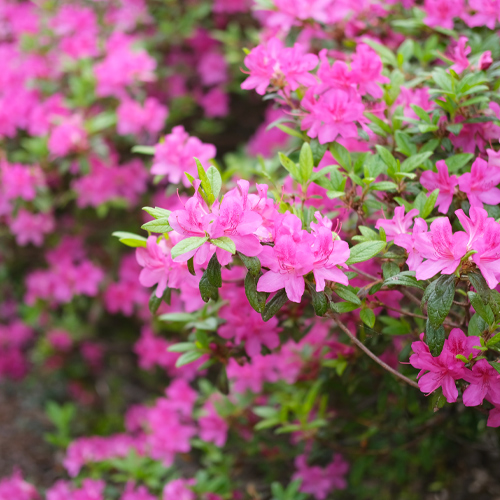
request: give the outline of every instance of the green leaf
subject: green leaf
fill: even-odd
[[[156,207],[155,208],[149,207],[144,207],[141,209],[147,212],[147,213],[156,219],[167,218],[167,219],[171,216],[171,211],[162,208]]]
[[[438,356],[441,352],[443,348],[445,339],[445,332],[444,327],[440,324],[436,329],[431,323],[430,319],[427,319],[426,324],[425,340],[433,356]]]
[[[381,181],[383,182],[378,182],[370,185],[370,190],[379,191],[395,191],[397,190],[397,186],[394,182],[386,181]]]
[[[333,311],[340,314],[350,312],[360,307],[359,305],[349,302],[337,302],[335,303],[330,303],[330,306]]]
[[[298,182],[300,181],[300,177],[298,169],[296,163],[289,159],[288,157],[281,153],[279,153],[279,157],[281,165],[289,172],[293,179],[297,181]]]
[[[196,162],[199,179],[201,180],[201,186],[205,195],[207,204],[210,206],[214,203],[215,199],[212,189],[210,181],[199,159],[194,157],[195,162]]]
[[[395,134],[395,138],[397,146],[397,151],[402,153],[409,157],[417,153],[417,148],[415,144],[411,142],[411,139],[409,135],[399,130]]]
[[[384,147],[380,145],[376,145],[376,148],[378,153],[386,165],[390,168],[395,171],[397,170],[397,163],[392,154]]]
[[[476,271],[470,272],[467,275],[471,284],[478,293],[485,304],[489,304],[490,300],[491,291],[480,271]]]
[[[196,276],[196,272],[194,268],[194,256],[187,260],[188,271],[189,271],[191,275]]]
[[[212,285],[209,281],[206,270],[205,272],[200,280],[199,287],[200,292],[203,302],[207,302],[211,299],[215,301],[218,300],[218,288]]]
[[[416,273],[413,271],[404,271],[386,279],[383,284],[385,286],[392,286],[396,285],[414,287],[425,290],[425,286],[423,282],[417,281],[414,275]]]
[[[471,318],[469,322],[468,329],[468,336],[477,336],[481,337],[483,333],[488,327],[488,326],[484,319],[480,315],[476,313]]]
[[[428,217],[432,212],[435,206],[439,193],[439,189],[436,189],[430,193],[425,202],[423,207],[420,211],[420,216],[424,219]]]
[[[263,292],[258,292],[257,287],[258,277],[252,275],[249,270],[246,276],[244,283],[245,289],[245,293],[250,304],[253,309],[259,313],[263,313],[265,309],[266,303],[269,293]]]
[[[261,265],[260,260],[256,257],[249,257],[245,255],[240,252],[237,252],[238,256],[241,260],[251,275],[255,277],[259,277],[261,270]]]
[[[325,144],[320,144],[317,139],[312,139],[310,143],[310,146],[312,151],[314,162],[314,166],[317,167],[322,159],[327,149],[327,145]],[[311,181],[313,180],[311,177]]]
[[[188,351],[190,352],[186,352],[180,356],[176,362],[175,366],[178,368],[185,365],[195,361],[201,357],[202,357],[204,353],[199,351]]]
[[[367,44],[374,50],[375,50],[380,57],[383,63],[387,65],[390,65],[396,68],[398,67],[398,62],[396,57],[394,53],[388,48],[386,46],[379,43],[370,38],[363,38],[363,43]]]
[[[229,382],[226,368],[223,364],[220,368],[219,374],[218,374],[216,382],[216,386],[217,388],[222,394],[227,395],[229,394]]]
[[[131,151],[132,153],[136,153],[148,155],[154,155],[155,153],[155,146],[150,146],[136,145],[132,147]]]
[[[334,290],[336,294],[345,300],[354,304],[361,305],[361,302],[359,298],[356,294],[351,291],[345,286],[337,283],[335,286]]]
[[[457,154],[446,159],[445,162],[447,166],[450,173],[452,173],[460,169],[466,165],[475,155],[468,153],[460,153],[462,154]]]
[[[217,258],[217,254],[215,252],[210,260],[206,270],[208,281],[215,287],[220,288],[222,285],[221,266]]]
[[[420,153],[412,156],[403,161],[401,165],[401,172],[411,172],[424,163],[431,155],[432,157],[432,152],[427,152],[423,153]]]
[[[304,137],[302,133],[282,124],[277,124],[276,127],[287,134],[298,138],[302,140],[304,139]]]
[[[288,300],[288,298],[285,289],[280,289],[274,296],[266,305],[262,315],[263,320],[267,321],[273,317],[281,308]]]
[[[328,308],[328,300],[326,296],[323,292],[317,292],[315,286],[307,281],[308,288],[312,298],[312,304],[315,312],[317,316],[324,316]]]
[[[235,244],[229,237],[224,236],[222,237],[221,237],[210,240],[210,244],[211,243],[220,248],[231,253],[231,254],[235,254],[236,253],[236,249]]]
[[[343,170],[350,171],[351,169],[352,161],[348,150],[343,146],[335,141],[330,147],[330,151],[332,155],[339,165],[345,169]]]
[[[375,314],[372,309],[362,309],[360,312],[360,317],[364,324],[365,324],[371,328],[375,325],[375,323],[376,319]]]
[[[427,301],[427,307],[428,317],[431,325],[435,330],[441,325],[449,313],[455,293],[455,276],[453,275],[442,275],[436,282],[436,284]]]
[[[186,352],[196,350],[196,344],[193,342],[183,342],[181,343],[177,343],[170,346],[167,349],[168,352]]]
[[[173,231],[173,228],[170,226],[168,218],[159,218],[148,222],[142,225],[140,228],[154,233],[165,233]]]
[[[222,185],[222,179],[220,174],[218,170],[215,166],[210,166],[206,173],[208,180],[210,184],[212,193],[215,199],[217,199],[220,193]]]
[[[419,106],[415,104],[411,104],[410,106],[417,115],[419,117],[425,122],[429,124],[433,123],[432,122],[430,117],[428,113],[423,109]]]
[[[373,128],[371,129],[378,135],[384,136],[387,134],[392,134],[392,131],[391,126],[381,119],[375,115],[369,112],[365,112],[365,117],[369,118],[372,123]],[[380,131],[376,129],[378,128],[383,133],[377,133]]]
[[[301,184],[306,185],[309,181],[313,172],[314,163],[313,154],[310,145],[306,142],[304,142],[301,148],[299,158],[299,162],[300,176],[302,181]]]
[[[158,309],[161,304],[163,297],[159,297],[159,299],[156,295],[156,291],[157,290],[153,291],[149,299],[149,303],[148,304],[151,314],[155,315],[158,310]]]
[[[181,255],[185,254],[202,246],[206,242],[208,241],[209,237],[190,237],[182,240],[173,247],[171,251],[171,255],[173,259]]]
[[[119,241],[127,246],[135,248],[140,247],[147,247],[147,239],[142,236],[127,232],[121,231],[112,232],[112,236],[119,238]]]
[[[495,321],[495,317],[491,308],[489,305],[485,305],[479,294],[474,292],[468,292],[468,296],[472,306],[477,314],[478,314],[485,320],[488,325],[492,325]]]
[[[158,319],[162,321],[169,322],[189,322],[193,320],[193,315],[190,313],[166,313],[161,315],[160,315]]]
[[[353,264],[366,261],[372,258],[382,251],[385,247],[386,243],[382,241],[369,241],[358,244],[350,249],[350,256],[346,263],[348,264]]]

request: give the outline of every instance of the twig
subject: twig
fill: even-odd
[[[366,354],[374,361],[386,370],[392,374],[405,382],[413,387],[418,388],[418,384],[414,381],[410,379],[391,367],[384,362],[367,348],[339,319],[335,313],[329,311],[328,315],[333,318],[344,333]]]
[[[360,275],[365,277],[371,280],[378,281],[381,279],[370,274],[360,270],[357,268],[351,265],[349,265],[349,268]]]
[[[393,307],[385,304],[379,301],[378,304],[382,307],[399,313],[404,315],[418,318],[426,320],[428,319],[428,317],[424,315],[414,313]],[[457,328],[460,328],[460,325],[456,323],[445,321],[443,324]]]
[[[403,295],[416,304],[420,307],[421,303],[421,300],[419,299],[405,288],[398,289]]]

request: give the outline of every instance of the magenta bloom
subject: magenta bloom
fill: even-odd
[[[61,157],[74,152],[84,150],[88,147],[87,134],[83,126],[83,122],[81,117],[75,114],[73,117],[63,119],[62,123],[54,127],[50,134],[50,137],[48,143],[48,148],[52,156],[57,157]]]
[[[312,237],[308,232],[302,229],[302,224],[299,218],[291,214],[285,214],[278,229],[274,247],[265,246],[259,256],[262,265],[270,269],[258,281],[257,290],[263,292],[273,292],[285,288],[288,297],[291,301],[299,303],[304,292],[305,284],[303,276],[313,270],[314,256],[311,249]]]
[[[203,407],[203,415],[199,417],[198,422],[200,429],[200,438],[204,441],[213,443],[219,448],[223,447],[227,439],[228,425],[226,421],[218,414],[214,405],[210,400]]]
[[[390,83],[389,79],[381,74],[382,70],[382,62],[379,55],[371,48],[365,44],[359,44],[356,48],[356,53],[354,54],[351,66],[352,70],[351,81],[358,85],[359,93],[362,95],[369,94],[376,99],[382,98],[383,92],[378,83]]]
[[[172,267],[172,261],[169,255],[167,255],[167,251],[165,240],[161,240],[158,244],[156,236],[149,236],[147,242],[147,248],[140,247],[136,249],[136,255],[137,261],[143,268],[139,276],[140,284],[146,287],[150,287],[157,284],[156,297],[161,298],[170,280],[173,281],[179,281],[178,270]]]
[[[355,94],[346,92],[338,89],[333,89],[323,94],[316,100],[310,90],[306,95],[302,102],[304,109],[309,113],[303,118],[301,126],[302,130],[308,130],[308,136],[312,138],[317,138],[321,144],[335,141],[339,135],[344,138],[350,138],[357,137],[357,127],[355,122],[363,119],[364,106],[359,96]]]
[[[184,174],[185,171],[196,177],[196,165],[194,157],[198,158],[202,164],[208,163],[208,161],[216,156],[216,149],[213,145],[202,143],[198,138],[189,136],[185,131],[184,126],[177,126],[172,129],[172,133],[166,136],[164,141],[159,143],[155,147],[155,153],[151,173],[155,175],[167,176],[169,182],[176,184],[181,182],[188,188],[190,185],[189,181]]]
[[[463,16],[463,18],[469,27],[485,26],[492,30],[495,29],[496,22],[500,22],[500,4],[499,0],[469,0],[468,3],[471,10],[476,12],[472,15]]]
[[[315,216],[319,223],[311,223],[312,233],[314,240],[312,247],[312,251],[314,255],[313,272],[316,283],[316,291],[323,291],[325,287],[325,280],[336,282],[344,285],[348,285],[348,277],[336,266],[348,267],[345,263],[348,259],[350,254],[349,246],[345,241],[341,241],[334,239],[331,229],[332,223],[327,219],[322,219],[320,213],[316,211]]]
[[[481,351],[475,348],[481,345],[479,336],[466,336],[462,330],[458,328],[451,329],[451,331],[447,339],[445,340],[443,350],[447,350],[456,357],[457,355],[461,355],[468,359],[471,354],[473,354],[473,358],[477,357]]]
[[[302,479],[300,491],[311,495],[318,500],[324,500],[332,491],[346,488],[347,484],[345,477],[349,469],[349,464],[344,460],[340,454],[335,454],[333,461],[324,468],[317,466],[308,466],[306,456],[302,455],[297,456],[295,460],[296,471],[291,479]]]
[[[166,484],[163,491],[163,500],[195,500],[196,496],[190,487],[195,485],[195,480],[193,479],[188,480],[182,479],[175,479]]]
[[[500,182],[500,167],[489,166],[488,163],[480,158],[477,158],[472,165],[471,172],[463,174],[459,179],[459,186],[461,191],[467,194],[471,206],[476,207],[482,207],[483,203],[495,205],[500,203],[500,190],[496,187]]]
[[[463,402],[465,406],[477,406],[481,404],[485,398],[495,404],[500,404],[500,375],[489,363],[486,359],[481,359],[474,364],[471,372],[467,370],[463,375],[463,379],[470,383],[463,395]]]
[[[420,352],[418,358],[418,362],[414,365],[411,357],[410,362],[414,367],[423,369],[420,374],[418,383],[420,390],[428,395],[439,387],[442,387],[443,394],[449,403],[457,401],[458,391],[454,380],[462,379],[465,371],[464,363],[456,358],[450,351],[444,349],[438,357],[433,357],[430,353]],[[427,371],[429,372],[422,376],[422,371]]]
[[[452,69],[459,74],[469,67],[470,63],[467,57],[471,51],[471,47],[466,47],[467,41],[468,43],[468,38],[462,35],[454,45],[452,49],[452,53],[450,57],[454,62],[450,69]]]
[[[10,222],[9,226],[11,231],[16,237],[17,245],[24,246],[30,243],[36,246],[41,246],[44,239],[44,235],[52,232],[56,226],[52,214],[48,213],[42,213],[34,214],[23,208],[19,210],[16,218]]]
[[[436,163],[437,173],[430,171],[424,171],[420,177],[420,181],[423,186],[430,191],[434,191],[435,189],[439,189],[439,192],[437,200],[438,211],[441,213],[446,214],[451,204],[459,182],[457,176],[453,175],[449,176],[448,168],[444,160],[441,160]]]
[[[462,17],[464,13],[464,4],[463,0],[425,0],[424,5],[424,10],[427,15],[424,20],[425,24],[432,27],[437,26],[449,29],[453,29],[454,23],[453,21],[455,17]]]
[[[160,104],[157,99],[151,97],[146,99],[143,105],[138,102],[128,99],[123,100],[117,110],[117,132],[121,135],[131,134],[150,133],[154,135],[160,132],[163,128],[168,115],[168,108]]]
[[[422,218],[415,219],[413,230],[411,234],[405,233],[399,234],[394,237],[394,243],[407,251],[408,255],[407,264],[410,270],[415,270],[421,264],[423,259],[416,247],[416,243],[418,235],[423,233],[427,233],[428,229],[427,224]]]
[[[375,226],[378,229],[382,227],[385,231],[387,237],[387,241],[392,241],[396,236],[409,233],[414,217],[419,213],[418,209],[412,209],[405,216],[405,207],[396,207],[394,211],[394,215],[392,219],[378,219]]]
[[[416,238],[415,247],[421,256],[427,260],[419,265],[416,269],[416,280],[425,280],[434,276],[440,272],[443,274],[451,274],[455,272],[462,258],[467,252],[467,246],[468,238],[465,232],[460,231],[453,234],[450,222],[448,218],[440,218],[432,222],[429,233],[419,233]]]

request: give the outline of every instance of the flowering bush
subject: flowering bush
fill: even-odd
[[[419,498],[439,490],[452,495],[458,480],[442,464],[464,460],[500,425],[500,292],[500,122],[499,3],[454,0],[346,3],[341,0],[144,2],[140,0],[32,4],[1,0],[0,5],[0,47],[4,69],[0,75],[0,193],[1,241],[0,376],[4,381],[31,376],[54,388],[47,398],[47,413],[55,428],[46,437],[53,446],[64,449],[64,475],[40,493],[17,472],[0,481],[0,499],[169,500],[380,498]]]

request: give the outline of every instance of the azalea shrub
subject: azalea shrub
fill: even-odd
[[[268,0],[57,2],[27,3],[0,1],[0,148],[0,274],[0,377],[4,386],[20,388],[37,383],[53,428],[46,436],[64,471],[54,484],[41,488],[18,470],[0,480],[0,499],[95,500],[263,500],[435,498],[466,498],[462,492],[480,492],[471,471],[487,474],[495,462],[500,416],[500,188],[500,46],[497,32],[500,4],[496,1],[424,0],[345,2],[341,0]]]

